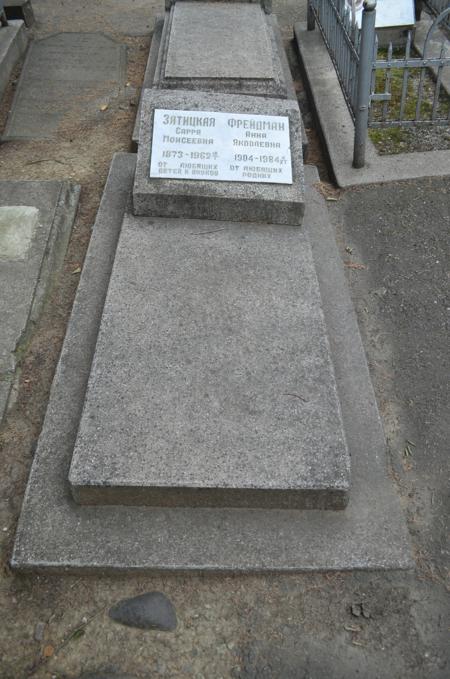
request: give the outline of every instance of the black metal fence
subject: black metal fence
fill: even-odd
[[[413,47],[413,33],[409,30],[404,46],[395,49],[391,41],[385,49],[380,49],[375,29],[376,9],[376,0],[365,0],[360,29],[346,0],[308,0],[308,29],[312,31],[317,23],[329,51],[348,107],[355,124],[354,167],[363,167],[365,160],[365,147],[368,128],[424,126],[441,125],[450,126],[450,43],[440,28],[450,20],[450,5],[445,0],[446,8],[434,19],[424,43],[421,57],[415,54]],[[433,0],[437,6],[441,0]]]
[[[449,8],[449,0],[423,0],[425,4],[431,11],[435,16],[438,16],[447,9]],[[450,30],[450,16],[448,15],[444,20],[444,24],[446,28]]]

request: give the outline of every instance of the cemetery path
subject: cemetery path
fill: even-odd
[[[414,182],[335,193],[325,184],[325,194],[340,199],[329,203],[342,252],[389,441],[391,467],[409,522],[417,558],[416,574],[352,573],[246,576],[128,576],[114,577],[22,576],[10,573],[7,565],[17,519],[58,356],[92,226],[113,151],[128,150],[134,119],[133,96],[114,101],[88,128],[68,116],[55,139],[37,142],[10,142],[0,148],[0,179],[72,179],[82,185],[81,205],[65,261],[24,358],[18,398],[0,438],[0,538],[1,542],[0,605],[4,619],[0,640],[0,679],[75,679],[89,672],[106,672],[111,679],[125,674],[142,679],[157,677],[208,679],[272,679],[432,678],[448,677],[448,545],[445,535],[445,470],[449,436],[448,425],[448,300],[443,299],[448,280],[449,188],[444,181]],[[38,20],[35,38],[59,31],[103,31],[128,46],[129,87],[140,86],[149,45],[147,13],[161,11],[161,4],[146,0],[93,0],[77,3],[36,0],[33,4]],[[165,591],[176,607],[179,623],[176,633],[144,632],[116,625],[107,617],[107,609],[121,598],[152,590]],[[295,20],[305,20],[305,2],[275,0],[286,39]],[[310,162],[321,164],[322,180],[327,178],[318,143],[313,145]],[[3,128],[12,97],[11,87],[0,109],[0,124]],[[288,51],[301,102],[303,97],[292,49]]]

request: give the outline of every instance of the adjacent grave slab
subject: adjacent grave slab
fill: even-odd
[[[3,140],[31,139],[50,138],[56,133],[65,116],[69,111],[73,115],[79,110],[80,122],[98,115],[99,106],[111,97],[118,95],[125,78],[126,56],[125,48],[108,37],[97,33],[60,33],[35,42],[31,45],[26,58],[4,134]]]
[[[301,131],[301,118],[297,103],[289,100],[277,100],[254,97],[199,92],[148,90],[143,94],[139,149],[133,195],[134,213],[138,215],[169,217],[186,217],[238,221],[248,221],[299,225],[304,211],[304,190]],[[203,179],[157,178],[150,176],[154,122],[154,111],[159,109],[180,111],[225,112],[230,115],[229,127],[236,130],[235,165],[239,167],[238,178],[245,172],[247,181],[225,181],[220,173],[213,174],[221,156],[220,135],[213,134],[217,124],[205,126],[181,125],[175,128],[175,135],[166,135],[167,151],[178,152],[183,139],[192,143],[181,161],[190,168],[192,178],[194,170]],[[266,132],[245,130],[240,116],[275,116],[288,118],[283,127],[289,126],[292,183],[273,184],[271,177],[289,162],[287,154],[281,154],[282,146],[274,148],[270,132]],[[169,170],[174,165],[175,159],[167,157]],[[174,177],[185,174],[174,169]],[[274,172],[268,173],[266,168],[275,168]],[[156,147],[154,152],[160,155],[160,149]],[[219,177],[219,181],[211,181],[215,177]]]
[[[271,0],[228,0],[229,3],[251,3],[256,4],[261,6],[267,14],[270,14],[272,10],[272,4]],[[183,0],[165,0],[165,6],[166,10],[168,10],[177,3],[179,3]],[[210,0],[211,3],[223,2],[223,0]],[[196,2],[197,0],[187,0],[190,2]],[[205,0],[199,0],[203,3]]]
[[[67,476],[80,419],[101,314],[116,244],[133,179],[135,155],[116,154],[90,243],[54,382],[44,425],[36,452],[19,524],[11,564],[15,569],[72,572],[112,571],[286,571],[409,568],[413,565],[407,531],[393,483],[387,476],[384,438],[365,357],[343,271],[324,201],[311,185],[319,179],[316,171],[308,166],[308,198],[305,225],[311,241],[334,362],[348,445],[352,453],[352,491],[348,508],[339,512],[323,511],[123,507],[118,506],[90,507],[77,505],[69,496]]]
[[[25,27],[23,21],[10,21],[9,25],[0,29],[0,98],[2,97],[14,67],[20,58],[25,54],[28,43],[28,39]]]
[[[178,2],[171,9],[164,32],[155,77],[155,86],[160,88],[201,90],[278,97],[284,98],[292,95],[290,72],[286,68],[282,45],[281,50],[276,21],[273,17],[267,17],[259,4],[226,2]]]
[[[310,246],[305,235],[295,227],[285,227],[153,219],[127,216],[123,223],[69,477],[74,499],[83,504],[145,504],[159,506],[208,506],[342,509],[347,504],[350,485],[350,459],[346,444],[318,286]]]
[[[17,352],[25,343],[29,337],[33,323],[36,321],[51,278],[62,261],[75,216],[80,188],[67,182],[1,181],[0,186],[0,396],[0,421],[5,413],[17,365]]]

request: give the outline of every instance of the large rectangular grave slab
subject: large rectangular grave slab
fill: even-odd
[[[71,489],[77,502],[123,504],[341,508],[347,504],[350,481],[350,462],[344,434],[316,275],[308,242],[298,229],[272,226],[148,219],[128,216],[123,223],[70,474]]]
[[[37,319],[50,282],[62,262],[75,217],[79,194],[79,187],[68,182],[52,181],[0,181],[0,422],[6,410],[15,376],[19,355],[29,338],[33,324]]]
[[[133,195],[134,211],[136,215],[196,218],[300,225],[304,211],[301,118],[297,103],[293,101],[201,92],[148,90],[144,94],[142,105],[139,149]],[[214,113],[229,114],[223,124],[227,130],[235,130],[235,136],[221,134],[219,116],[215,119]],[[160,176],[151,176],[152,155],[162,162]],[[155,111],[172,112],[162,116],[161,125],[155,127]],[[236,180],[229,181],[231,171],[235,173]],[[274,123],[267,122],[267,115],[273,117]],[[180,111],[179,121],[175,114]],[[226,166],[228,173],[221,171]],[[285,134],[280,140],[280,132]]]
[[[126,59],[125,47],[106,36],[98,33],[59,33],[32,43],[26,57],[3,137],[5,141],[20,139],[39,139],[52,137],[57,131],[65,116],[69,112],[73,117],[78,111],[80,124],[98,115],[100,106],[110,97],[117,96],[125,81]]]
[[[214,571],[249,572],[411,568],[413,564],[408,534],[394,485],[387,473],[384,437],[371,384],[365,355],[324,201],[312,186],[319,179],[315,169],[307,166],[308,198],[305,231],[311,241],[329,335],[347,440],[352,454],[352,490],[349,506],[340,512],[299,510],[170,508],[121,506],[82,506],[75,503],[69,493],[67,475],[79,424],[99,323],[117,240],[133,179],[135,158],[132,154],[116,154],[94,228],[51,393],[49,405],[36,452],[17,532],[11,564],[15,569],[68,573],[111,572]]]
[[[292,95],[291,79],[275,19],[266,15],[259,4],[227,2],[177,2],[171,9],[165,25],[155,76],[155,86],[159,88],[202,90],[285,98]]]

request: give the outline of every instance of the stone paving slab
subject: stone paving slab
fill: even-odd
[[[51,393],[48,410],[34,460],[19,522],[11,564],[15,569],[69,572],[176,571],[290,571],[411,568],[413,564],[406,525],[393,484],[387,473],[384,438],[363,348],[329,218],[323,200],[311,186],[319,177],[313,168],[308,167],[308,206],[305,224],[311,241],[330,340],[348,444],[352,454],[352,495],[347,509],[339,512],[324,511],[203,509],[130,507],[81,507],[70,498],[67,477],[80,418],[116,243],[133,179],[135,156],[116,153],[94,229]]]
[[[350,464],[310,244],[304,233],[295,227],[153,219],[128,215],[123,222],[69,477],[74,499],[81,504],[145,504],[155,506],[208,506],[342,509],[347,504],[350,485]]]
[[[300,225],[304,211],[304,185],[302,149],[301,117],[297,102],[291,100],[273,99],[207,92],[175,91],[151,89],[144,92],[142,103],[140,134],[135,181],[133,189],[133,202],[135,214],[140,216],[187,217],[228,221]],[[290,149],[292,161],[292,184],[269,184],[245,182],[150,178],[149,174],[153,133],[153,113],[155,109],[206,111],[219,111],[257,115],[289,116],[290,134]]]
[[[51,138],[57,131],[66,113],[80,111],[80,122],[99,115],[99,107],[111,98],[118,95],[121,87],[125,85],[126,67],[126,48],[108,37],[99,33],[59,33],[32,43],[26,57],[3,136],[3,141]]]
[[[275,34],[277,27],[258,4],[225,2],[217,3],[213,2],[191,3],[180,2],[173,6],[168,17],[155,74],[155,84],[158,88],[187,89],[228,93],[269,96],[285,98],[291,93],[289,87],[290,75],[283,67]]]
[[[36,321],[52,277],[62,262],[75,217],[79,194],[79,187],[68,182],[52,181],[0,181],[0,398],[0,422],[5,412],[17,365],[17,356],[29,337],[32,325]]]

